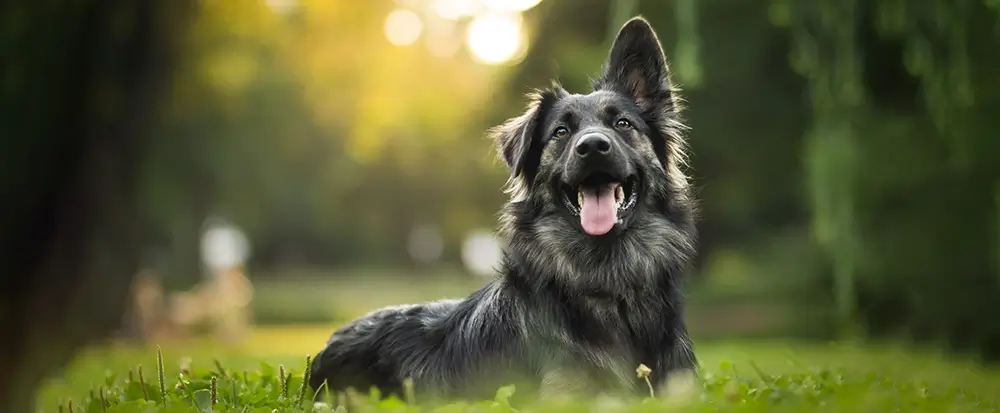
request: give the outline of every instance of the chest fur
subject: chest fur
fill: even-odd
[[[641,362],[650,366],[661,353],[669,351],[670,311],[654,302],[644,307],[636,300],[624,300],[601,296],[583,296],[560,305],[534,324],[536,334],[533,348],[537,349],[535,358],[539,363],[544,383],[551,382],[576,390],[597,391],[611,387],[631,391],[641,384],[636,377],[635,369]]]

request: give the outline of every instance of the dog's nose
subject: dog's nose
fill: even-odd
[[[591,133],[581,137],[575,147],[575,152],[579,157],[584,158],[595,155],[607,155],[611,150],[611,140],[602,134],[596,133]]]

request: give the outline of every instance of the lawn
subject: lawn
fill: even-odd
[[[964,412],[996,412],[1000,396],[1000,372],[980,368],[967,361],[949,360],[937,354],[886,346],[831,345],[775,341],[697,342],[704,373],[702,388],[685,399],[651,399],[626,406],[594,408],[592,401],[582,400],[560,405],[507,406],[503,397],[475,405],[454,405],[439,411],[552,411],[562,412],[619,410],[625,412],[663,411],[670,406],[681,406],[680,411],[808,411],[883,412],[887,411]],[[157,410],[155,403],[121,402],[106,409],[110,412],[167,411],[199,411],[196,405],[209,404],[211,375],[218,376],[216,412],[314,411],[308,394],[303,398],[301,411],[290,407],[299,400],[298,391],[305,356],[318,350],[329,334],[330,327],[268,327],[255,329],[246,343],[238,348],[225,348],[209,342],[165,343],[162,349],[168,409]],[[91,411],[101,411],[99,403],[87,401],[94,389],[107,388],[107,399],[127,400],[158,397],[156,349],[115,346],[84,351],[60,377],[49,382],[39,395],[40,408],[53,412],[73,399],[76,413],[89,404]],[[420,411],[415,407],[386,402],[379,407],[368,404],[366,411]],[[282,381],[275,378],[277,366],[282,364],[294,378],[285,385],[290,396],[280,398]],[[143,396],[140,385],[126,383],[130,371],[137,373],[141,364],[148,389]],[[191,358],[191,372],[182,386],[178,386],[181,360]],[[216,359],[226,371],[226,375],[217,374]]]

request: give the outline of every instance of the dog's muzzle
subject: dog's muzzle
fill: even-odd
[[[581,225],[585,232],[595,236],[607,234],[617,224],[621,222],[619,214],[632,207],[636,200],[636,188],[634,175],[631,171],[629,162],[622,149],[606,134],[599,132],[586,132],[580,136],[573,146],[566,163],[564,189],[567,206],[574,215],[579,215]]]

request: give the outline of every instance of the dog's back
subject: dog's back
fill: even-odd
[[[430,394],[454,394],[476,392],[464,378],[497,374],[496,368],[501,368],[520,351],[516,348],[521,332],[511,301],[501,295],[499,284],[491,283],[463,300],[443,300],[421,304],[383,308],[368,314],[337,330],[320,353],[316,355],[311,367],[310,386],[316,390],[325,385],[333,392],[351,387],[362,392],[375,386],[384,394],[402,395],[404,379],[413,379],[418,390]]]

